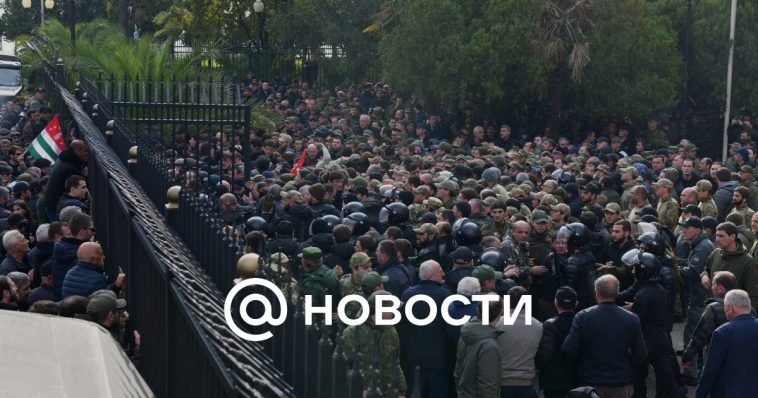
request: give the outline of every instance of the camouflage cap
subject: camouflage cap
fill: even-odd
[[[677,146],[669,146],[668,149],[668,153],[672,154],[674,153],[678,153],[679,149],[679,147]]]
[[[423,234],[432,235],[436,236],[438,233],[438,231],[435,225],[430,223],[424,223],[418,228],[412,230],[417,234]]]
[[[610,174],[611,172],[610,168],[606,165],[605,164],[601,164],[596,167],[597,171],[601,171],[605,173],[606,174]]]
[[[422,203],[426,205],[434,211],[442,207],[443,206],[443,202],[438,198],[434,197],[431,197],[426,200],[422,201],[424,202]]]
[[[685,151],[697,150],[698,149],[696,145],[692,143],[689,143],[684,146]]]
[[[622,173],[627,173],[631,175],[632,175],[633,178],[635,178],[639,176],[639,172],[637,169],[637,168],[631,166],[623,169],[622,168]]]
[[[373,271],[366,274],[361,281],[362,290],[366,290],[373,291],[378,285],[389,282],[389,277],[380,275],[378,272]]]
[[[421,185],[413,189],[413,193],[425,195],[428,197],[433,195],[433,191],[432,190],[429,186],[425,185]]]
[[[356,268],[372,264],[369,256],[365,253],[361,252],[355,252],[351,257],[349,263],[351,268]]]
[[[706,191],[704,190],[710,191],[713,187],[711,182],[707,180],[701,179],[696,183],[695,187],[697,191]]]
[[[498,199],[496,197],[490,196],[483,200],[483,203],[488,206],[492,206]]]
[[[557,205],[551,206],[550,207],[551,211],[552,210],[560,211],[563,214],[570,214],[571,212],[570,208],[567,204],[563,203],[558,203]]]
[[[451,191],[456,192],[460,189],[457,183],[451,180],[446,180],[442,182],[434,185],[438,188],[442,188]]]
[[[610,203],[608,203],[605,207],[605,212],[611,212],[617,214],[621,212],[621,208],[619,204],[614,202]]]
[[[307,261],[320,262],[322,258],[322,250],[317,247],[311,246],[303,249],[301,253],[297,256],[302,258]]]
[[[542,197],[539,204],[547,206],[551,206],[555,205],[559,203],[558,199],[553,195],[551,194],[545,193]]]
[[[653,184],[656,187],[664,187],[672,189],[674,186],[672,181],[668,179],[664,178],[662,178],[657,182]]]
[[[288,271],[288,267],[289,259],[284,253],[278,252],[271,255],[267,264],[266,268],[270,271],[277,274],[282,274]]]
[[[739,172],[745,172],[750,174],[754,174],[754,168],[749,165],[745,164],[746,165],[741,166],[739,170]]]
[[[288,199],[293,201],[297,203],[302,203],[305,201],[304,198],[300,192],[296,190],[291,190],[293,191],[289,191],[283,192],[281,194],[282,198]]]

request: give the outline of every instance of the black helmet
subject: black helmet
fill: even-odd
[[[665,244],[661,235],[657,232],[648,232],[639,236],[638,240],[640,245],[644,244],[644,248],[640,248],[647,252],[652,254],[655,256],[662,256],[665,252]]]
[[[261,231],[268,234],[268,222],[263,218],[258,216],[254,216],[249,218],[245,223],[247,232],[257,231]]]
[[[398,202],[394,202],[384,206],[380,212],[379,218],[383,224],[385,224],[388,226],[396,226],[404,223],[409,220],[409,211],[406,205],[402,203]]]
[[[505,255],[498,250],[487,250],[480,255],[479,261],[479,265],[490,265],[494,269],[498,271],[502,271],[505,267]]]
[[[310,235],[314,235],[324,233],[331,233],[333,229],[336,225],[340,224],[341,220],[337,217],[333,215],[325,215],[325,216],[317,218],[312,221],[310,225],[309,230]]]
[[[558,238],[566,240],[570,251],[586,246],[589,243],[591,235],[589,230],[583,223],[572,223],[567,225],[562,226],[558,232]]]
[[[460,224],[458,230],[452,235],[458,247],[464,246],[477,245],[481,243],[482,239],[482,235],[481,228],[477,224],[470,220],[466,219],[466,221]]]
[[[342,209],[342,217],[344,218],[348,216],[353,213],[359,212],[364,214],[366,210],[365,205],[364,206],[361,202],[353,201],[355,202],[350,202],[344,205]]]
[[[633,269],[635,274],[635,278],[640,281],[654,281],[658,279],[660,274],[660,263],[656,256],[648,252],[643,252],[638,254],[638,260],[636,264],[634,264]]]
[[[368,217],[365,213],[359,212],[354,212],[344,218],[343,221],[344,224],[353,225],[353,235],[362,235],[366,233],[370,228],[368,221]]]
[[[325,215],[321,217],[324,221],[326,221],[330,231],[332,231],[337,225],[341,224],[341,219],[338,217],[334,215],[328,214],[330,215]]]

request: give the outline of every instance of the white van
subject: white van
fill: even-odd
[[[0,54],[0,103],[4,103],[18,95],[21,91],[23,87],[21,72],[21,67],[22,65],[18,57],[9,55]]]

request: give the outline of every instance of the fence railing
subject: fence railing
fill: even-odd
[[[78,127],[79,133],[89,144],[90,150],[88,183],[93,199],[93,215],[97,236],[109,258],[105,271],[114,276],[120,266],[127,275],[127,298],[130,309],[130,325],[142,335],[141,359],[138,369],[158,397],[187,396],[292,396],[294,391],[260,346],[239,338],[226,327],[223,312],[224,296],[187,247],[167,225],[167,221],[129,173],[109,143],[131,143],[135,137],[120,130],[121,138],[100,132],[108,130],[109,124],[95,124],[102,121],[100,103],[93,103],[93,99],[103,99],[95,92],[79,92],[78,99],[61,85],[62,66],[58,66],[57,77],[47,76],[46,81],[54,103],[66,110]]]
[[[136,126],[148,126],[129,117],[142,112],[128,113],[123,109],[148,108],[144,112],[152,112],[152,124],[169,119],[162,112],[179,107],[183,104],[165,104],[156,108],[154,101],[126,105],[113,103],[96,85],[83,79],[77,91],[83,107],[104,134],[102,138],[118,155],[111,155],[110,159],[121,159],[121,167],[126,166],[158,208],[166,201],[166,192],[171,187],[179,185],[182,191],[178,195],[178,209],[169,211],[174,232],[181,240],[200,271],[206,274],[209,284],[217,286],[221,292],[228,292],[236,275],[234,264],[244,254],[243,225],[222,220],[216,205],[218,200],[211,177],[218,172],[213,165],[202,164],[202,156],[189,156],[181,159],[194,159],[198,178],[182,181],[175,172],[175,164],[168,152],[165,134],[154,134],[151,129],[131,130]],[[300,397],[361,397],[398,396],[399,379],[405,376],[395,369],[391,372],[388,385],[383,385],[378,369],[383,365],[378,360],[382,355],[377,344],[358,331],[352,335],[354,340],[346,341],[343,337],[344,325],[338,323],[329,326],[322,324],[305,326],[302,299],[297,296],[297,286],[290,275],[273,272],[273,268],[281,269],[261,258],[256,277],[271,280],[285,292],[288,314],[283,324],[273,327],[269,325],[253,326],[241,324],[239,314],[235,312],[233,317],[242,328],[250,333],[260,334],[268,328],[273,334],[272,338],[254,346],[267,356],[266,365],[275,367],[281,374],[272,376],[293,387],[290,392]],[[264,295],[273,303],[277,302],[271,291],[257,286],[246,291]],[[193,297],[192,305],[207,300],[214,306],[224,303],[220,297]],[[348,345],[354,347],[368,346],[365,355],[355,349],[348,356],[342,348]],[[253,303],[250,308],[253,314],[261,315],[262,307]],[[214,326],[228,333],[225,323],[221,319]],[[153,245],[161,245],[161,241],[151,241]],[[360,372],[367,364],[369,372]],[[191,294],[192,288],[181,291]],[[212,118],[204,122],[215,123]],[[208,176],[200,177],[205,170]],[[293,268],[297,259],[292,258]],[[155,214],[156,219],[164,216]],[[191,124],[193,120],[183,120]]]

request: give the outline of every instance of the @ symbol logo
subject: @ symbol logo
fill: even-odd
[[[228,327],[239,337],[251,341],[264,341],[274,336],[270,330],[260,334],[254,334],[248,333],[239,328],[232,317],[231,311],[232,303],[239,292],[246,287],[255,286],[261,286],[273,292],[281,309],[279,317],[273,319],[273,312],[271,303],[268,298],[261,294],[257,293],[246,295],[239,304],[239,310],[241,318],[246,324],[253,326],[260,326],[265,324],[269,324],[273,326],[278,326],[284,323],[287,313],[287,302],[281,290],[273,283],[267,280],[256,278],[252,278],[243,281],[234,286],[228,294],[224,303],[224,314]],[[249,316],[247,309],[248,305],[254,301],[260,302],[264,308],[263,314],[260,319],[255,319]]]

